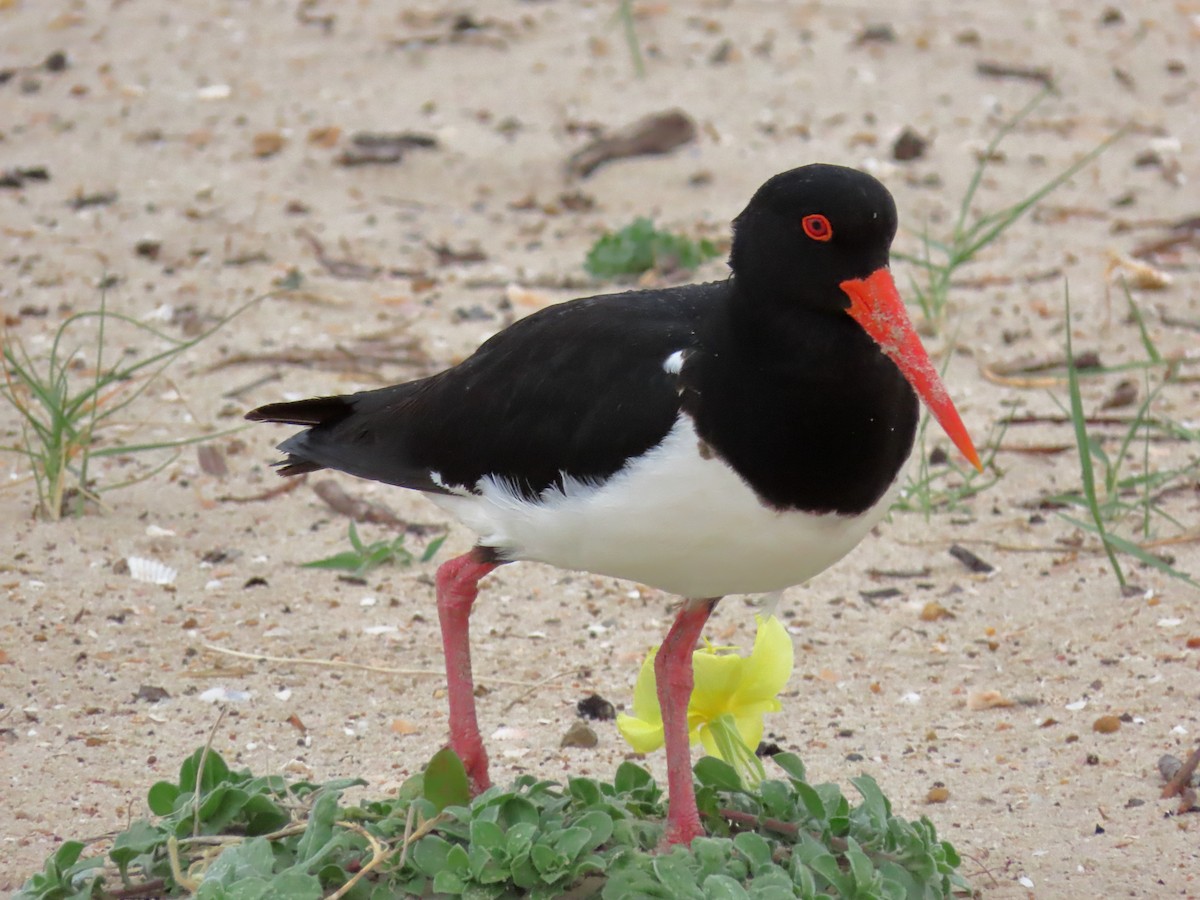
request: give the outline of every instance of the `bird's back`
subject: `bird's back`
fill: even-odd
[[[281,469],[285,475],[327,468],[403,487],[442,493],[454,487],[473,488],[486,474],[507,479],[524,496],[533,497],[563,482],[564,474],[580,480],[603,480],[662,440],[677,418],[679,398],[674,376],[663,367],[670,354],[693,347],[700,322],[729,287],[723,282],[652,291],[638,291],[574,300],[543,309],[493,336],[461,364],[428,378],[356,394],[266,405],[248,414],[249,419],[310,426],[279,445],[288,455]]]

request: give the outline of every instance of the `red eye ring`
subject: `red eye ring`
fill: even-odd
[[[831,240],[833,236],[833,229],[827,217],[820,214],[812,214],[804,217],[801,223],[805,234],[811,239],[823,242]]]

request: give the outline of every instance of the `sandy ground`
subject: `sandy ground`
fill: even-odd
[[[10,335],[38,354],[66,313],[95,307],[106,276],[110,306],[179,335],[298,275],[301,290],[265,300],[172,368],[105,439],[137,442],[235,426],[242,411],[271,400],[374,386],[450,365],[511,318],[588,290],[580,261],[597,235],[644,213],[673,228],[718,237],[765,177],[808,161],[838,161],[872,170],[895,192],[903,221],[898,249],[916,253],[920,230],[946,234],[982,146],[1040,87],[1035,77],[981,73],[980,62],[1044,70],[1058,89],[1003,146],[978,195],[977,212],[1012,203],[1123,126],[1129,130],[1108,152],[960,273],[945,329],[958,337],[946,380],[978,442],[1006,415],[1054,417],[1066,391],[1055,372],[987,380],[984,371],[1063,353],[1063,284],[1070,281],[1076,344],[1111,366],[1144,358],[1137,330],[1105,276],[1112,250],[1129,255],[1200,211],[1200,6],[1190,0],[1105,4],[663,2],[638,4],[647,75],[636,77],[610,3],[478,2],[439,12],[439,4],[8,0],[0,3],[0,66],[15,72],[0,87],[0,169],[45,169],[0,190],[0,295]],[[986,897],[1200,897],[1196,820],[1159,798],[1158,756],[1185,756],[1200,735],[1198,592],[1158,572],[1127,564],[1137,589],[1124,597],[1092,542],[1037,501],[1080,482],[1066,425],[1011,426],[997,456],[998,484],[952,511],[895,514],[845,562],[784,597],[797,649],[797,675],[769,731],[822,781],[873,773],[903,816],[928,815],[969,859],[965,867]],[[417,768],[444,739],[446,723],[430,565],[379,570],[358,585],[296,565],[344,549],[347,522],[305,485],[267,501],[237,502],[280,486],[268,465],[285,430],[262,426],[216,440],[229,469],[222,478],[202,470],[193,448],[148,482],[108,495],[103,513],[53,524],[33,519],[34,490],[18,457],[4,455],[0,499],[0,889],[14,889],[62,839],[100,836],[143,812],[146,789],[204,741],[218,713],[201,695],[214,687],[251,695],[230,705],[213,743],[228,759],[257,771],[365,777],[382,793]],[[610,723],[599,723],[596,749],[558,749],[578,699],[592,692],[627,703],[641,654],[667,627],[671,597],[627,583],[524,564],[496,572],[474,617],[483,730],[493,738],[494,776],[608,774],[628,750]],[[617,161],[578,181],[563,166],[591,134],[675,106],[698,122],[698,139],[668,155]],[[1200,316],[1200,253],[1187,241],[1149,258],[1173,276],[1166,290],[1135,293],[1162,354],[1196,354]],[[354,131],[419,132],[437,139],[394,164],[339,165]],[[448,525],[421,497],[339,478],[343,487],[419,524]],[[1186,364],[1155,410],[1197,428],[1200,387]],[[430,673],[403,675],[246,660],[209,647],[319,660],[347,660]],[[751,644],[753,621],[745,599],[729,598],[711,625],[718,642]],[[1161,502],[1182,525],[1156,534],[1197,533],[1200,499],[1194,477]],[[169,589],[133,581],[121,563],[127,556],[155,557],[180,572]],[[1149,464],[1163,470],[1196,459],[1197,444],[1152,443]],[[896,162],[891,145],[906,126],[930,140],[922,158]],[[975,576],[946,551],[956,541],[998,567]],[[101,485],[142,472],[141,457],[98,465]],[[1181,568],[1200,575],[1196,541],[1163,547]],[[1122,376],[1088,380],[1086,406],[1096,412]],[[993,690],[1016,705],[974,712],[966,699]],[[19,438],[14,412],[0,409],[3,442]],[[454,527],[442,556],[470,546],[470,535]],[[887,24],[895,40],[859,40],[867,26]],[[1124,717],[1114,734],[1092,730],[1100,715]],[[933,806],[926,794],[940,782],[950,798]],[[722,278],[724,265],[713,261],[697,277]],[[931,600],[950,616],[921,619]],[[367,523],[368,540],[392,533]]]

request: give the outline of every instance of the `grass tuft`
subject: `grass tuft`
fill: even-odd
[[[1170,490],[1193,483],[1200,475],[1200,454],[1177,468],[1153,469],[1149,452],[1151,439],[1156,436],[1185,441],[1200,448],[1200,433],[1153,413],[1154,406],[1174,370],[1152,341],[1142,315],[1128,289],[1124,286],[1132,320],[1137,324],[1147,358],[1139,364],[1145,374],[1145,396],[1113,453],[1106,450],[1103,436],[1089,430],[1080,384],[1083,373],[1076,364],[1072,343],[1069,289],[1065,293],[1068,408],[1080,465],[1081,489],[1052,497],[1048,501],[1080,508],[1088,515],[1086,520],[1060,512],[1062,519],[1095,535],[1100,541],[1114,575],[1122,589],[1127,588],[1127,578],[1117,556],[1122,554],[1199,589],[1200,583],[1146,547],[1113,531],[1133,519],[1142,541],[1149,543],[1154,536],[1153,523],[1162,522],[1182,533],[1186,531],[1185,525],[1164,511],[1162,501]],[[1155,369],[1166,369],[1163,378],[1152,388],[1149,374]],[[1140,471],[1127,475],[1131,463],[1140,462]],[[1094,369],[1086,374],[1104,374],[1114,370]]]
[[[615,278],[638,275],[651,270],[666,272],[695,269],[704,262],[718,255],[718,250],[711,241],[704,239],[696,241],[684,236],[657,229],[649,218],[639,217],[632,223],[619,231],[607,233],[597,240],[587,255],[584,268],[592,275],[601,278]]]
[[[911,264],[924,273],[924,280],[910,278],[911,289],[921,309],[926,325],[936,333],[945,331],[951,284],[956,272],[997,239],[1043,199],[1091,163],[1124,133],[1118,131],[1014,205],[971,218],[972,207],[985,174],[1001,143],[1052,93],[1048,90],[1039,93],[997,130],[979,157],[950,232],[945,239],[934,239],[926,230],[920,237],[923,252],[917,256],[893,252],[893,257]],[[928,518],[934,510],[958,507],[963,501],[995,485],[1004,474],[995,464],[996,453],[1009,421],[993,427],[984,446],[982,473],[948,459],[940,466],[931,464],[926,442],[929,414],[925,411],[917,437],[918,471],[909,474],[894,509],[906,512],[920,512]],[[954,342],[947,340],[946,362]]]
[[[921,235],[922,253],[919,257],[895,252],[893,257],[907,262],[925,273],[924,283],[912,278],[911,287],[929,327],[939,333],[945,326],[951,282],[955,272],[998,238],[1043,199],[1090,164],[1125,133],[1119,130],[1015,204],[999,210],[977,216],[970,222],[972,206],[985,174],[1000,145],[1052,92],[1048,90],[1038,94],[998,129],[981,154],[960,204],[950,235],[942,240],[932,238],[927,230]]]
[[[925,414],[919,426],[916,442],[916,472],[910,472],[892,508],[901,512],[920,513],[928,520],[935,511],[956,511],[963,507],[965,501],[991,488],[1003,477],[1004,471],[995,463],[998,450],[1011,422],[1012,415],[994,424],[985,440],[980,446],[982,471],[969,464],[963,465],[952,455],[938,449],[930,452],[927,443],[927,428],[931,419]]]
[[[353,577],[360,578],[379,566],[390,563],[406,567],[416,562],[425,563],[431,561],[446,540],[447,534],[440,535],[429,542],[419,558],[404,546],[405,537],[403,533],[390,541],[382,540],[365,545],[358,534],[355,521],[349,523],[349,538],[351,549],[320,560],[304,563],[301,567],[346,571]]]
[[[100,492],[121,488],[154,475],[171,462],[172,458],[132,479],[115,484],[97,485],[90,464],[99,458],[174,449],[204,441],[239,429],[172,440],[129,444],[109,444],[104,441],[104,429],[121,423],[121,417],[180,355],[201,343],[260,298],[250,301],[218,321],[213,327],[190,339],[179,340],[137,319],[107,309],[107,292],[102,290],[99,308],[71,315],[56,328],[47,357],[36,360],[19,338],[6,329],[2,335],[3,379],[0,383],[0,399],[17,411],[21,426],[20,441],[0,449],[24,457],[36,484],[39,514],[51,520],[82,513],[89,502],[98,502]],[[115,321],[132,327],[139,335],[167,346],[141,359],[142,354],[119,353],[116,362],[109,363],[108,329]],[[95,321],[95,332],[75,343],[72,339],[80,325]],[[85,358],[91,356],[89,374]]]

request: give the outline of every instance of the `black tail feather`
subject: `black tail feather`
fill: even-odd
[[[268,404],[253,410],[245,415],[246,420],[303,426],[334,425],[348,415],[352,408],[344,397],[332,396],[302,400]]]
[[[321,470],[327,468],[313,461],[305,460],[290,455],[287,459],[274,463],[279,475],[284,477],[300,475]]]

